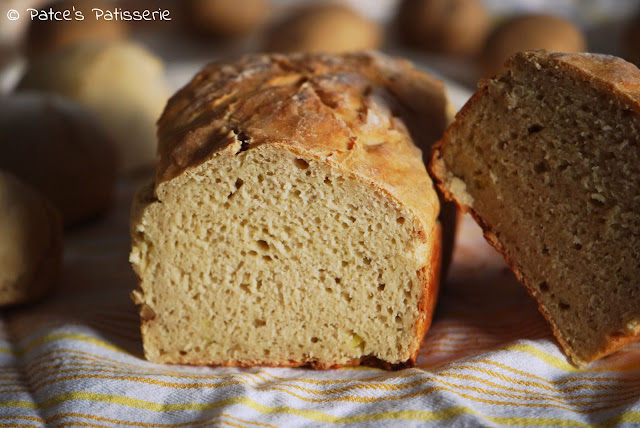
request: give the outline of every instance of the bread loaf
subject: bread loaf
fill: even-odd
[[[615,351],[625,344],[640,339],[640,295],[637,282],[640,275],[640,71],[631,64],[614,57],[589,54],[571,54],[532,51],[517,54],[509,60],[507,71],[493,79],[482,81],[479,90],[464,107],[435,149],[431,168],[447,198],[455,199],[463,211],[472,213],[484,230],[487,240],[501,252],[527,290],[538,302],[540,310],[550,323],[560,344],[575,363],[583,365]]]
[[[57,282],[62,258],[62,224],[59,212],[36,190],[5,171],[0,170],[0,238],[0,300],[0,306],[13,305],[32,301],[41,297]]]
[[[430,116],[422,108],[423,126],[435,135],[443,131],[446,115],[442,84],[414,70],[409,64],[372,53],[344,55],[260,55],[246,57],[235,63],[216,63],[208,66],[171,99],[159,122],[159,164],[154,182],[139,192],[132,211],[130,259],[139,278],[139,289],[132,294],[140,309],[145,356],[153,362],[241,366],[249,365],[335,367],[365,363],[395,369],[413,364],[432,316],[437,293],[440,256],[440,227],[436,220],[439,202],[417,148],[413,144],[403,116],[410,111],[401,94],[420,92],[423,104],[441,107]]]

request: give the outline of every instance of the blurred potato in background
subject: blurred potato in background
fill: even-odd
[[[571,22],[561,17],[550,15],[524,15],[508,19],[496,28],[487,40],[480,59],[481,74],[485,77],[490,77],[504,70],[504,62],[513,54],[520,51],[535,49],[544,49],[572,53],[585,51],[587,47],[585,37],[580,29]]]
[[[58,280],[62,258],[62,226],[59,212],[36,189],[28,185],[9,173],[0,170],[0,235],[2,239],[0,243],[0,306],[12,305],[29,302],[38,299],[48,292]]]
[[[269,0],[184,0],[185,14],[189,25],[200,35],[226,38],[243,36],[260,29],[268,20],[270,9]]]
[[[629,61],[640,67],[640,15],[638,15],[629,23],[624,35],[623,46],[625,58]]]
[[[163,109],[171,91],[164,75],[162,61],[142,46],[128,41],[104,41],[77,43],[40,56],[30,62],[17,90],[41,91],[57,94],[75,101],[92,111],[118,146],[120,170],[127,173],[154,164],[156,150],[155,123]]]
[[[114,3],[102,0],[84,0],[80,2],[72,0],[63,0],[49,3],[42,7],[47,10],[50,8],[55,11],[78,10],[83,12],[84,20],[73,19],[68,21],[32,20],[27,33],[26,48],[27,55],[31,57],[79,42],[124,39],[128,32],[128,25],[122,21],[95,20],[92,14],[92,8],[105,10],[113,7]]]
[[[116,176],[117,148],[105,130],[91,113],[77,104],[61,97],[39,93],[18,93],[0,97],[0,170],[8,171],[26,183],[35,187],[60,211],[65,225],[69,226],[88,219],[106,210],[112,203]]]
[[[335,53],[358,50],[375,49],[381,47],[383,36],[382,29],[378,23],[364,17],[351,8],[343,4],[331,2],[320,2],[297,7],[279,21],[267,32],[264,46],[266,51],[281,52],[306,51],[311,52],[328,52]]]
[[[403,0],[399,7],[395,22],[402,41],[412,46],[431,52],[453,55],[466,56],[474,56],[480,51],[490,28],[490,22],[488,14],[481,0]]]

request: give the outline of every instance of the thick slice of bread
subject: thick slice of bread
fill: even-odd
[[[132,294],[140,308],[145,355],[154,362],[220,365],[254,365],[332,367],[364,363],[394,368],[412,365],[431,320],[437,292],[440,257],[440,228],[436,219],[439,207],[437,195],[403,117],[423,113],[422,127],[434,136],[444,131],[446,103],[442,85],[403,62],[375,54],[264,56],[247,56],[236,63],[212,63],[171,99],[159,123],[159,163],[155,182],[139,191],[132,213],[132,262],[141,287]],[[406,105],[401,94],[423,94],[421,101]]]
[[[478,91],[461,111],[434,150],[431,169],[444,193],[464,210],[471,212],[483,228],[487,239],[502,253],[520,280],[537,300],[541,311],[549,321],[560,344],[575,363],[583,365],[615,351],[625,344],[640,339],[640,293],[638,289],[640,272],[640,71],[631,64],[614,57],[589,54],[569,54],[531,51],[517,54],[508,61],[508,71],[494,79],[482,81]]]

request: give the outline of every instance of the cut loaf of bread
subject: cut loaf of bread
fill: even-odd
[[[613,352],[627,343],[640,339],[640,172],[640,71],[629,63],[611,56],[531,51],[514,55],[508,62],[508,71],[494,79],[482,81],[479,89],[458,115],[434,150],[431,168],[442,191],[465,211],[471,212],[483,228],[488,241],[500,251],[531,295],[537,299],[541,311],[550,323],[560,344],[576,364],[583,365]]]
[[[210,64],[171,99],[159,123],[159,164],[154,182],[138,193],[132,212],[132,264],[139,277],[139,289],[132,294],[140,309],[145,356],[153,362],[238,366],[250,365],[332,367],[364,363],[390,368],[407,367],[414,362],[431,319],[437,293],[441,245],[437,195],[403,119],[410,114],[423,114],[424,137],[436,139],[446,126],[444,86],[405,63],[372,53],[341,55],[255,55],[234,62]],[[403,102],[405,94],[422,95],[420,103],[429,107],[419,111]]]

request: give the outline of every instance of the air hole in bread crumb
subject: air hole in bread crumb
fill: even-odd
[[[313,337],[309,340],[313,343],[316,343],[320,340],[316,337]]]
[[[559,308],[562,310],[566,310],[570,309],[570,305],[566,303],[561,301],[560,303],[559,301]]]
[[[332,183],[331,179],[330,179],[327,177],[325,177],[324,182],[326,184],[331,185]]]
[[[253,325],[254,323],[254,327],[262,327],[266,325],[266,321],[259,319],[255,319]]]
[[[549,290],[549,286],[547,282],[545,280],[538,285],[539,289],[543,292],[548,292]]]
[[[577,250],[581,250],[582,248],[582,244],[578,243],[574,243],[572,246],[573,249]]]
[[[334,278],[335,282],[338,284],[342,283],[341,282],[341,278],[336,278],[338,277]]]
[[[304,170],[308,168],[309,167],[309,163],[304,160],[300,158],[296,158],[294,161],[294,165],[299,169]]]
[[[182,350],[178,352],[180,353],[179,354],[182,356],[186,355],[187,353],[186,351]]]
[[[530,134],[537,133],[544,129],[541,125],[537,124],[534,124],[528,127],[528,133]]]
[[[363,257],[363,261],[366,265],[370,265],[372,260],[371,259],[367,257]]]
[[[266,255],[262,257],[264,259],[262,260],[268,261],[272,261],[272,257],[267,255]]]
[[[378,285],[378,290],[380,291],[384,291],[386,287],[386,284],[382,283]]]
[[[333,293],[333,289],[329,287],[326,287],[325,290],[327,293],[331,294]]]
[[[238,178],[235,183],[236,190],[237,189],[239,189],[244,183],[244,181],[240,178]]]
[[[538,174],[548,172],[549,169],[546,162],[543,161],[538,163],[534,166],[534,171]]]
[[[398,216],[397,221],[400,224],[404,224],[405,222],[405,218],[403,217],[399,217]]]
[[[247,284],[241,284],[240,287],[244,292],[249,293],[250,293],[249,285]]]
[[[269,244],[266,241],[262,240],[257,240],[256,243],[259,249],[263,251],[268,251],[270,248]]]

